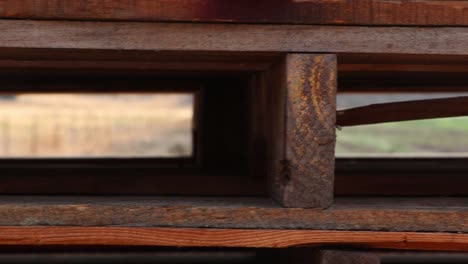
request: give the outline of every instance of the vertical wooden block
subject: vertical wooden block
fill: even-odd
[[[275,100],[280,103],[283,116],[276,115],[276,119],[281,120],[279,124],[273,125],[273,129],[279,131],[280,136],[274,136],[272,144],[278,144],[279,140],[283,145],[274,148],[273,161],[273,167],[269,174],[271,178],[270,186],[272,195],[280,204],[286,207],[325,208],[331,205],[333,201],[334,164],[336,105],[336,69],[336,56],[327,54],[287,54],[283,66],[279,65],[276,69],[283,70],[286,76],[284,80],[284,97],[276,88],[275,92],[279,99]]]

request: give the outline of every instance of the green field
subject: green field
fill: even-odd
[[[337,155],[356,154],[354,153],[365,154],[436,154],[434,153],[447,154],[468,153],[468,117],[459,117],[457,118],[447,118],[400,122],[351,127],[345,127],[337,131],[337,142],[336,151]]]

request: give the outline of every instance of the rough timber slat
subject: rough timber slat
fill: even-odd
[[[188,227],[285,229],[348,230],[459,232],[468,233],[468,198],[340,198],[336,198],[334,204],[326,210],[318,209],[284,208],[267,198],[242,198],[226,197],[222,198],[180,197],[91,197],[70,197],[12,196],[0,196],[0,226],[133,226],[156,227]]]
[[[333,201],[334,163],[336,96],[336,56],[327,54],[322,55],[306,54],[287,54],[285,63],[286,79],[286,93],[284,101],[279,104],[284,106],[284,120],[280,118],[285,135],[273,140],[285,143],[279,150],[281,154],[280,158],[276,158],[276,167],[273,171],[272,190],[273,197],[286,207],[321,208],[325,208],[331,205]]]
[[[421,54],[468,55],[468,27],[426,27],[422,28],[410,27],[358,27],[336,26],[282,25],[209,24],[158,23],[87,22],[67,21],[44,21],[0,20],[0,48],[89,49],[118,50],[186,51],[251,51],[308,52],[347,53]]]
[[[162,246],[189,247],[243,247],[282,248],[300,246],[344,245],[368,248],[414,249],[429,250],[468,251],[468,234],[438,233],[394,232],[333,231],[297,230],[259,230],[237,229],[187,229],[165,228],[111,227],[0,227],[0,245],[31,246]]]
[[[367,106],[353,108],[337,111],[337,125],[342,126],[352,126],[392,122],[426,119],[464,116],[468,115],[468,96],[464,96],[460,97],[420,100],[367,105]]]
[[[468,25],[468,3],[464,1],[437,1],[429,0],[425,1],[417,0],[394,1],[382,0],[348,0],[282,1],[259,0],[255,1],[241,1],[191,0],[178,1],[168,0],[139,0],[127,1],[105,0],[81,0],[67,1],[65,5],[63,0],[1,0],[0,5],[0,17],[9,18],[44,19],[75,20],[126,20],[149,21],[223,22],[278,23],[319,24],[380,25]]]

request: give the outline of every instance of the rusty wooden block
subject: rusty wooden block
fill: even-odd
[[[283,66],[279,66],[285,73],[286,77],[283,81],[283,91],[275,92],[281,98],[276,100],[282,108],[282,115],[278,116],[279,121],[271,127],[278,132],[273,138],[272,144],[282,144],[275,147],[272,157],[270,190],[274,198],[286,207],[326,208],[332,204],[333,198],[334,163],[336,105],[336,55],[296,54],[287,54]]]

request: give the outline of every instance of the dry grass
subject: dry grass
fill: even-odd
[[[33,95],[21,95],[12,100],[0,100],[0,155],[4,157],[77,157],[100,156],[118,157],[145,156],[167,157],[172,156],[189,156],[191,152],[191,123],[193,111],[192,107],[191,96],[183,94],[122,94],[102,95],[50,94],[44,95],[37,94]]]

